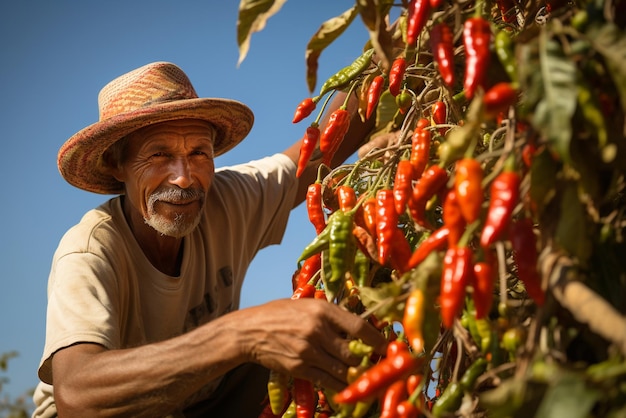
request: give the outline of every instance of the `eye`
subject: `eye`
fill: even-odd
[[[212,156],[212,150],[204,149],[197,149],[193,151],[192,151],[191,155],[194,156],[211,158]]]
[[[149,158],[152,159],[160,159],[168,157],[166,156],[168,155],[164,152],[160,151],[159,152],[155,152],[151,154]]]

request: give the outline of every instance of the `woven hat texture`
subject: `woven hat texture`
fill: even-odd
[[[170,120],[187,119],[196,119],[210,122],[217,129],[217,137],[214,146],[215,156],[220,155],[234,147],[246,137],[252,127],[254,119],[252,111],[245,105],[237,101],[219,98],[199,98],[187,75],[176,65],[166,62],[155,62],[136,69],[113,80],[101,90],[98,97],[99,121],[81,130],[66,141],[60,148],[57,159],[57,165],[62,176],[71,184],[84,190],[104,194],[123,194],[123,185],[103,169],[102,155],[108,147],[131,132],[146,126]]]

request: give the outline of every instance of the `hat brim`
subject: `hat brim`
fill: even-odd
[[[164,103],[117,115],[93,124],[81,130],[66,141],[59,150],[57,162],[60,173],[70,184],[87,191],[103,194],[120,194],[124,192],[124,185],[103,170],[102,155],[112,144],[132,132],[144,127],[165,121],[183,119],[195,119],[207,121],[217,129],[218,133],[214,146],[215,156],[219,156],[232,148],[244,139],[251,130],[254,120],[253,112],[245,105],[233,100],[216,98],[195,98]]]

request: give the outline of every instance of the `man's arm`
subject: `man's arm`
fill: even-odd
[[[345,136],[343,141],[335,154],[331,162],[331,169],[341,164],[357,151],[373,128],[375,123],[375,118],[371,118],[364,123],[358,114],[358,97],[353,93],[349,99],[347,109],[351,115],[349,128]],[[322,161],[318,146],[314,154],[302,175],[299,179],[298,190],[294,203],[294,207],[298,206],[305,199],[307,187],[314,182],[317,176],[318,167]],[[347,93],[338,92],[327,107],[323,116],[320,122],[320,132],[324,129],[332,112],[340,107],[344,102]],[[300,139],[287,149],[283,153],[292,159],[297,165],[302,140]]]
[[[96,344],[81,343],[59,350],[52,359],[55,399],[59,415],[83,417],[118,416],[149,417],[166,415],[178,409],[187,398],[207,383],[243,363],[253,362],[274,370],[312,381],[325,387],[339,391],[344,387],[348,367],[359,364],[359,360],[350,353],[347,336],[358,338],[384,352],[385,339],[376,329],[357,316],[323,300],[311,299],[292,300],[286,299],[236,311],[214,320],[186,334],[161,342],[124,350],[108,350]]]

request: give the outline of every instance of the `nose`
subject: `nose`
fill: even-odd
[[[171,166],[171,173],[169,183],[184,189],[190,187],[193,183],[189,161],[185,158],[178,158],[173,160]]]

